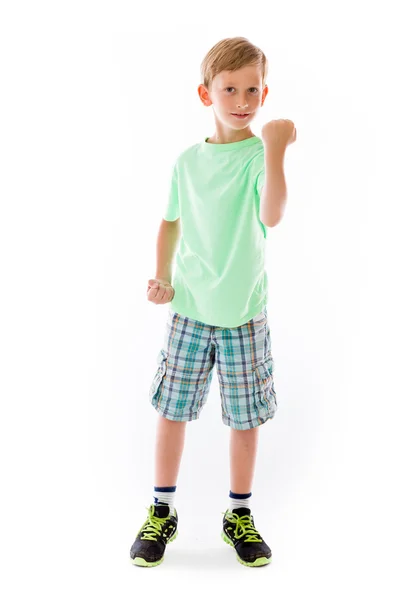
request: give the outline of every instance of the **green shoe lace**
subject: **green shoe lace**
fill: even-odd
[[[154,513],[155,508],[153,504],[149,508],[145,507],[148,511],[148,517],[144,525],[141,529],[138,534],[141,533],[141,540],[148,540],[157,541],[155,536],[162,534],[162,527],[166,522],[169,516],[163,518],[155,516]]]
[[[244,515],[240,517],[234,513],[229,512],[227,513],[222,513],[229,522],[236,525],[235,529],[234,534],[235,539],[239,539],[245,536],[244,542],[262,542],[262,538],[252,523],[250,515]]]

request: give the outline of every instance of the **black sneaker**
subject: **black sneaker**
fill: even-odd
[[[148,509],[148,518],[138,533],[135,541],[130,550],[130,555],[132,563],[139,566],[150,567],[157,566],[164,560],[164,556],[166,545],[174,540],[177,536],[177,532],[178,516],[175,508],[174,513],[170,515],[169,505],[163,504],[152,504]]]
[[[254,526],[254,520],[249,508],[243,507],[235,509],[231,512],[228,510],[224,513],[222,537],[224,541],[235,548],[238,561],[245,566],[255,567],[265,565],[271,562],[272,558],[272,554],[270,549]]]

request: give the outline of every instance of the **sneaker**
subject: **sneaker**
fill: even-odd
[[[249,508],[243,507],[235,509],[231,512],[228,510],[224,513],[222,537],[225,542],[235,548],[238,561],[245,566],[255,567],[265,565],[271,562],[272,558],[272,554],[270,549],[254,526],[254,520]]]
[[[134,543],[130,550],[130,555],[132,563],[139,566],[148,567],[156,566],[163,562],[166,545],[174,540],[177,536],[177,532],[178,516],[175,508],[174,513],[170,515],[169,505],[163,504],[152,504],[148,509],[148,518],[138,533]]]

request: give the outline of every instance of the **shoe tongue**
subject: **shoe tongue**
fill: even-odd
[[[169,505],[167,504],[155,504],[154,507],[154,515],[160,518],[164,518],[168,517],[170,511],[169,510]]]
[[[249,508],[245,507],[242,507],[231,510],[233,511],[231,512],[234,513],[240,517],[251,514],[251,510]]]

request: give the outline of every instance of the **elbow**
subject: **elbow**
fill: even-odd
[[[279,224],[280,220],[279,218],[278,220],[267,222],[269,223],[264,223],[264,224],[267,228],[271,228],[275,227]]]
[[[276,227],[280,222],[282,218],[281,216],[276,216],[278,217],[261,220],[265,227],[270,228]]]
[[[261,210],[259,216],[260,220],[263,224],[265,227],[270,228],[274,227],[279,224],[283,216],[283,212],[281,211],[274,211],[273,213],[269,211],[268,212],[266,211],[267,214],[261,214]]]

